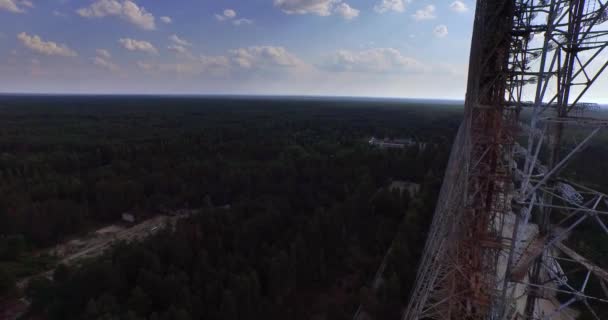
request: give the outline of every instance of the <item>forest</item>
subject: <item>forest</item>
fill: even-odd
[[[398,318],[411,287],[454,134],[459,123],[462,109],[455,103],[421,101],[271,98],[125,97],[4,97],[0,97],[0,193],[0,292],[5,298],[25,294],[31,305],[28,316],[57,319],[351,319],[358,307],[377,318]],[[84,234],[97,227],[119,221],[123,212],[135,212],[140,220],[182,208],[197,212],[141,242],[120,243],[107,253],[76,266],[54,265],[53,257],[36,254],[49,246]],[[410,138],[418,143],[408,148],[385,150],[368,145],[369,138]],[[388,249],[392,247],[384,283],[376,293],[369,284]],[[14,287],[17,280],[55,267],[52,279],[36,276],[22,293]],[[422,186],[416,195],[388,188],[392,181],[409,181]]]

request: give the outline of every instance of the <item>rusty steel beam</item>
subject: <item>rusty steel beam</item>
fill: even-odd
[[[551,223],[553,215],[565,212],[581,213],[578,221],[596,222],[600,229],[608,233],[608,229],[599,216],[608,210],[608,201],[603,209],[599,207],[603,194],[577,184],[568,185],[568,191],[577,194],[580,204],[555,192],[555,187],[565,180],[559,176],[571,158],[583,152],[585,145],[607,123],[583,117],[571,117],[570,112],[582,113],[593,108],[592,104],[578,102],[608,66],[608,58],[601,54],[608,45],[608,33],[598,26],[608,20],[608,0],[477,0],[465,104],[465,115],[454,144],[414,287],[403,319],[546,319],[574,314],[570,309],[573,300],[559,301],[553,292],[571,293],[572,297],[585,298],[584,305],[595,316],[591,303],[608,300],[584,294],[589,275],[593,274],[601,278],[600,284],[607,294],[605,274],[599,267],[561,244],[561,238],[550,237],[561,232]],[[581,289],[561,278],[557,252],[561,252],[590,271]],[[589,138],[574,146],[570,154],[562,155],[565,127],[574,125],[591,127]],[[519,117],[523,108],[532,109],[527,141],[519,140],[521,129]],[[566,285],[570,291],[547,286],[547,279]],[[581,223],[576,221],[564,233],[575,232]],[[587,203],[596,203],[591,207],[581,206],[583,200]],[[594,60],[600,62],[599,68],[592,68]],[[539,163],[546,154],[546,166]],[[556,308],[546,304],[549,300]]]

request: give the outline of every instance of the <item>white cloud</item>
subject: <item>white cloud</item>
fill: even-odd
[[[128,38],[121,38],[119,41],[122,46],[126,49],[130,51],[140,51],[145,52],[151,54],[158,54],[158,50],[149,42],[141,40],[137,40]]]
[[[448,35],[448,29],[446,25],[438,25],[434,28],[433,32],[436,37],[441,38],[442,38]]]
[[[56,43],[51,41],[46,41],[42,40],[39,36],[35,35],[31,36],[24,32],[17,35],[17,39],[26,47],[31,50],[39,53],[51,56],[53,55],[60,56],[69,57],[73,57],[77,56],[77,53],[65,45]]]
[[[96,57],[92,59],[94,65],[107,69],[113,72],[117,72],[121,70],[120,69],[119,66],[112,62],[102,57],[98,56],[96,56]]]
[[[224,16],[230,19],[234,18],[237,15],[235,11],[231,9],[228,9],[224,10]]]
[[[464,2],[457,0],[450,5],[450,9],[453,11],[461,13],[469,11],[468,10],[468,8]]]
[[[411,16],[417,21],[435,19],[436,17],[435,13],[435,9],[436,9],[434,5],[428,5],[418,10]]]
[[[236,19],[231,22],[236,26],[246,25],[250,25],[253,24],[253,20],[243,18],[239,19]]]
[[[399,50],[392,48],[374,48],[361,51],[340,50],[331,56],[324,66],[328,69],[336,71],[345,72],[385,73],[410,73],[423,71],[426,69],[424,65],[414,58],[403,55]]]
[[[116,16],[121,18],[145,30],[155,30],[155,17],[150,13],[146,11],[144,7],[139,7],[137,4],[130,0],[97,0],[88,7],[76,10],[78,14],[83,17],[90,18],[110,16]]]
[[[248,25],[253,24],[253,20],[244,18],[236,19],[237,15],[236,11],[235,11],[231,9],[226,9],[220,14],[215,14],[216,21],[217,20],[222,22],[225,21],[232,21],[232,24],[236,26]]]
[[[111,57],[111,55],[109,51],[105,49],[97,49],[96,52],[98,56],[106,59],[110,59]]]
[[[332,9],[334,5],[340,2],[340,0],[274,0],[274,5],[280,9],[284,12],[288,14],[315,14],[321,16],[327,16],[331,15]]]
[[[169,40],[176,44],[180,46],[192,46],[192,44],[186,40],[181,38],[175,34],[174,34],[169,37]]]
[[[397,12],[404,12],[405,10],[405,5],[410,2],[412,1],[410,0],[382,0],[382,1],[374,6],[374,10],[379,13],[383,13],[392,11]]]
[[[346,3],[340,3],[334,8],[334,12],[335,12],[346,19],[353,19],[359,16],[360,11],[351,7]]]
[[[166,16],[162,16],[159,18],[163,23],[167,24],[171,24],[173,21],[171,17]]]
[[[208,68],[228,68],[230,64],[230,62],[228,58],[224,56],[207,56],[201,55],[197,60],[203,67]]]
[[[296,56],[283,47],[273,46],[255,46],[230,50],[225,55],[213,56],[208,56],[204,55],[196,56],[191,54],[186,47],[181,47],[178,45],[170,45],[169,50],[185,54],[180,62],[170,63],[159,63],[140,61],[137,63],[137,67],[147,72],[154,73],[173,73],[181,75],[199,75],[204,74],[214,76],[226,76],[231,74],[237,77],[244,76],[259,76],[265,74],[280,74],[284,72],[298,72],[309,66]]]
[[[186,54],[184,53],[189,53],[189,51],[186,47],[179,45],[169,45],[167,48],[168,50],[173,51],[179,53]]]
[[[188,61],[176,63],[164,63],[158,64],[140,61],[137,62],[137,67],[146,72],[154,72],[173,73],[181,75],[199,75],[204,73],[210,75],[226,75],[230,67],[230,62],[228,58],[224,56],[206,56],[202,55],[198,57],[191,56]]]
[[[152,65],[152,64],[140,61],[137,61],[136,65],[141,69],[145,71],[152,71],[150,70],[154,69],[154,65]]]
[[[0,10],[3,10],[15,13],[24,13],[25,11],[24,7],[31,8],[35,7],[31,1],[25,0],[0,0]]]
[[[360,11],[352,7],[341,0],[274,0],[274,5],[285,13],[288,14],[314,14],[320,16],[329,16],[333,14],[337,14],[347,19],[352,19],[358,16]]]
[[[219,21],[223,21],[230,20],[236,17],[237,15],[236,11],[235,11],[231,9],[226,9],[220,14],[215,14],[216,19]]]
[[[238,67],[245,69],[276,67],[283,68],[291,68],[300,67],[305,65],[303,61],[283,47],[277,46],[251,46],[253,47],[235,49],[230,51],[231,58]]]

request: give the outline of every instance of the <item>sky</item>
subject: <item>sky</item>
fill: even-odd
[[[0,0],[0,92],[28,93],[177,94],[239,94],[395,97],[450,99],[464,99],[467,66],[474,11],[474,0],[114,0]]]

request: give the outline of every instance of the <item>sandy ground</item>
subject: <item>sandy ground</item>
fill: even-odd
[[[75,265],[83,260],[101,255],[114,244],[122,241],[129,242],[142,240],[149,236],[154,234],[163,229],[165,226],[172,225],[178,220],[186,217],[193,213],[193,211],[184,211],[185,213],[178,216],[157,216],[141,222],[133,226],[129,227],[117,224],[106,226],[88,234],[83,237],[67,241],[39,253],[55,256],[59,259],[57,264]],[[16,319],[26,312],[29,306],[29,302],[24,298],[5,305],[0,305],[0,307],[9,309],[0,313],[0,319],[7,319],[11,320]],[[51,278],[55,269],[51,269],[37,275],[21,279],[17,282],[17,287],[21,290],[25,289],[32,278],[43,276]]]
[[[157,216],[130,227],[118,224],[106,226],[88,234],[81,238],[71,240],[57,245],[42,252],[42,253],[58,257],[58,264],[73,265],[78,263],[84,259],[91,258],[102,254],[114,244],[121,241],[131,242],[141,240],[159,231],[168,224],[172,224],[185,216]],[[30,279],[40,276],[52,277],[54,270],[49,270],[35,276],[22,279],[17,283],[18,288],[23,289],[26,287]]]

